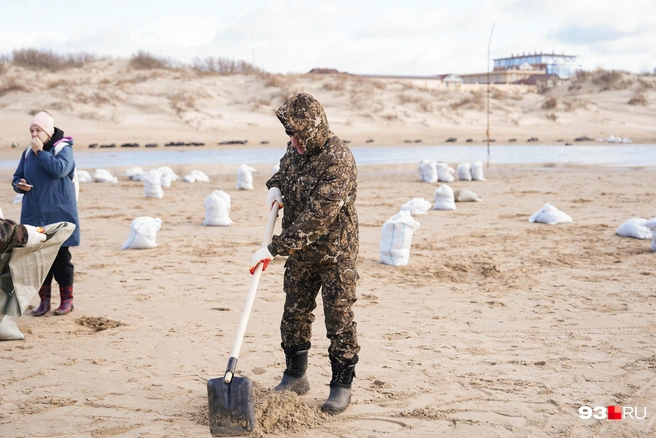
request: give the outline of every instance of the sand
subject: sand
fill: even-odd
[[[258,429],[253,436],[326,437],[428,437],[444,435],[466,437],[640,437],[656,435],[655,260],[649,241],[618,237],[614,230],[628,218],[656,216],[656,168],[541,165],[493,165],[485,170],[486,181],[453,181],[453,190],[468,189],[481,196],[482,202],[457,203],[457,210],[415,215],[421,226],[414,232],[409,265],[396,267],[380,264],[379,247],[382,225],[413,197],[432,201],[437,184],[420,182],[416,164],[359,166],[360,276],[355,312],[362,349],[350,408],[334,418],[318,411],[329,391],[330,368],[321,303],[317,309],[308,374],[312,389],[305,395],[284,397],[267,391],[278,383],[285,364],[279,337],[284,257],[275,258],[261,279],[237,369],[257,385]],[[210,176],[211,183],[174,182],[161,199],[145,199],[143,184],[125,178],[126,167],[111,167],[119,183],[85,183],[80,194],[82,245],[72,250],[75,267],[75,310],[67,316],[23,317],[15,320],[26,340],[0,343],[0,437],[208,437],[206,380],[223,376],[250,280],[248,264],[261,242],[267,220],[265,183],[275,163],[247,163],[256,169],[253,191],[236,191],[237,165],[168,164],[180,177],[197,168]],[[486,130],[485,88],[475,85],[452,91],[423,81],[364,79],[346,76],[201,76],[185,70],[132,70],[124,60],[104,60],[87,67],[59,72],[28,71],[10,65],[0,72],[0,160],[17,162],[27,141],[27,122],[35,110],[48,109],[68,135],[74,135],[76,151],[92,151],[87,144],[157,143],[198,141],[213,149],[222,141],[248,140],[248,144],[228,147],[281,147],[287,140],[272,112],[292,93],[307,90],[324,104],[333,130],[352,145],[401,145],[419,140],[424,144],[444,144],[449,137],[482,145]],[[656,77],[597,72],[576,83],[541,92],[531,87],[494,87],[491,98],[492,137],[502,142],[526,143],[531,136],[546,144],[570,143],[578,136],[631,138],[636,143],[655,143]],[[133,219],[141,215],[162,219],[156,249],[120,251]],[[218,188],[231,195],[233,226],[203,227],[205,198]],[[579,418],[579,408],[612,405],[646,409],[648,418],[613,421]],[[12,203],[11,168],[0,168],[0,205],[6,217],[19,219],[20,206]],[[546,225],[527,222],[547,201],[574,218],[572,224]]]
[[[378,249],[382,224],[414,196],[431,200],[437,184],[420,182],[416,164],[360,166],[358,205],[361,240],[356,316],[362,349],[350,408],[338,417],[322,417],[318,409],[327,396],[330,371],[321,304],[317,309],[308,375],[312,388],[306,396],[272,401],[276,409],[260,415],[257,436],[327,437],[416,436],[545,437],[647,436],[656,434],[656,381],[654,253],[649,250],[650,241],[618,237],[614,231],[626,218],[655,216],[656,169],[538,165],[494,166],[485,170],[486,181],[454,181],[451,187],[476,191],[483,202],[457,203],[456,211],[436,211],[414,217],[422,224],[413,237],[409,264],[398,268],[381,264]],[[124,168],[111,168],[119,183],[85,183],[80,192],[83,245],[72,250],[76,270],[74,311],[67,316],[23,317],[15,320],[27,339],[1,343],[0,435],[4,437],[208,437],[206,380],[223,375],[250,280],[248,262],[261,241],[267,219],[265,182],[273,166],[253,164],[255,191],[235,190],[237,165],[170,165],[180,177],[197,168],[210,175],[211,183],[174,182],[161,199],[145,199],[143,183],[127,180]],[[264,392],[277,384],[284,366],[278,330],[284,297],[281,291],[284,258],[277,257],[262,276],[238,365],[239,373],[252,379]],[[127,238],[131,221],[140,215],[162,218],[156,249],[118,250]],[[216,188],[231,194],[233,226],[203,227],[204,199]],[[648,409],[645,420],[584,420],[578,417],[579,406],[618,405]],[[527,218],[547,201],[573,217],[575,223],[554,225],[529,223]],[[20,217],[9,186],[12,169],[1,173],[6,186],[1,205],[6,217]],[[309,410],[299,419],[299,401]]]

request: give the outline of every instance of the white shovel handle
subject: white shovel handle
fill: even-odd
[[[262,272],[263,264],[259,263],[256,267],[253,274],[246,300],[238,326],[229,361],[228,369],[224,377],[225,383],[230,383],[235,370],[230,368],[236,367],[236,359],[238,358],[245,333],[261,276]],[[267,246],[272,237],[279,209],[279,205],[276,201],[272,206],[266,230],[264,235],[262,247]]]

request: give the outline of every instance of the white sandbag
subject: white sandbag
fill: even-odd
[[[553,225],[551,224],[566,223],[573,222],[572,218],[567,214],[561,211],[548,203],[544,203],[546,204],[537,212],[530,216],[529,222],[536,222],[548,224]]]
[[[456,179],[452,176],[456,171],[445,162],[437,162],[436,165],[438,176],[438,182],[452,182]]]
[[[96,170],[93,176],[93,181],[95,182],[108,183],[116,183],[118,182],[118,178],[114,176],[113,176],[111,172],[105,169],[96,169]]]
[[[411,215],[426,214],[431,207],[431,203],[423,198],[413,198],[413,199],[402,205],[400,209],[401,211],[405,210],[409,211]]]
[[[236,190],[253,190],[253,178],[252,173],[257,170],[245,164],[242,164],[238,170],[238,174],[236,186]]]
[[[163,174],[168,174],[171,181],[176,181],[180,179],[180,178],[170,167],[166,166],[162,166],[157,169],[158,170]]]
[[[161,187],[171,187],[171,182],[179,179],[179,176],[173,172],[171,168],[167,166],[163,166],[156,169],[161,172],[160,183]]]
[[[471,190],[467,189],[459,189],[454,191],[454,197],[456,202],[481,202],[481,197]]]
[[[454,192],[452,188],[446,184],[442,184],[441,186],[436,189],[434,193],[435,201],[433,208],[435,210],[456,210]]]
[[[646,221],[644,225],[652,231],[652,236],[651,251],[656,252],[656,217],[655,217],[651,219],[647,221]]]
[[[463,162],[457,166],[457,171],[459,180],[465,181],[469,181],[472,180],[471,169],[472,166],[470,162]]]
[[[477,161],[472,163],[470,173],[471,171],[471,174],[472,180],[479,181],[486,181],[486,180],[483,175],[483,164],[481,161]]]
[[[1,208],[0,209],[0,219],[4,219],[4,214]]]
[[[207,197],[204,204],[206,212],[204,222],[203,220],[203,225],[208,226],[228,226],[234,223],[229,217],[231,205],[230,196],[228,193],[220,190],[215,190]]]
[[[77,170],[78,182],[82,183],[86,183],[93,182],[93,179],[87,170]]]
[[[130,233],[128,239],[123,244],[120,249],[122,250],[129,249],[147,249],[157,247],[156,237],[157,231],[161,230],[161,218],[143,217],[138,217],[133,220],[130,227]]]
[[[25,194],[19,193],[21,194],[16,194],[13,199],[12,203],[15,204],[20,204],[22,203],[22,199],[24,195]]]
[[[408,210],[403,210],[398,213],[386,221],[382,228],[381,237],[379,248],[381,263],[394,266],[403,266],[408,264],[410,256],[410,248],[414,231],[421,225],[413,218]]]
[[[132,167],[126,171],[126,177],[130,180],[137,181],[141,181],[143,180],[144,170],[140,167]]]
[[[420,176],[421,181],[430,183],[434,183],[438,181],[437,163],[426,159],[423,159],[419,164],[418,168]]]
[[[20,330],[15,322],[8,316],[4,316],[4,318],[0,317],[1,318],[0,323],[0,341],[22,340],[26,338]]]
[[[210,182],[210,179],[208,175],[203,172],[199,170],[194,170],[189,174],[194,177],[196,181],[201,182]]]
[[[161,185],[161,172],[157,169],[152,169],[143,175],[144,188],[145,198],[156,198],[160,199],[163,198],[163,191]]]
[[[626,221],[619,226],[616,231],[616,234],[625,237],[630,237],[638,239],[643,239],[647,240],[652,239],[653,234],[652,230],[644,225],[648,220],[641,218],[633,218]]]
[[[196,178],[192,175],[190,174],[183,176],[183,182],[191,183],[195,183],[196,182]]]

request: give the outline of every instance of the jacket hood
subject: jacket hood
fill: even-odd
[[[324,110],[319,102],[312,95],[305,93],[301,93],[294,96],[288,100],[276,111],[276,115],[282,124],[286,131],[291,131],[305,148],[308,155],[315,153],[324,145],[330,135],[329,126]]]

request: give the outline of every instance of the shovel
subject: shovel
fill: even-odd
[[[253,382],[248,378],[235,376],[239,353],[255,297],[262,271],[262,263],[259,263],[254,271],[244,307],[241,317],[224,377],[211,379],[207,383],[210,431],[212,436],[239,436],[252,432],[256,424],[254,408],[253,389]],[[266,246],[270,242],[277,217],[279,208],[278,202],[273,204],[264,237],[262,246]]]

